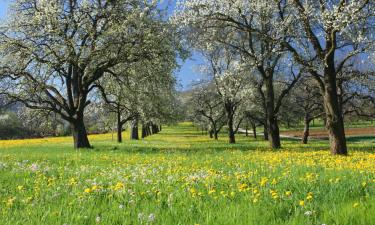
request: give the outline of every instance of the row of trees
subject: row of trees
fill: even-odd
[[[375,4],[374,0],[324,0],[320,1],[310,0],[280,0],[268,1],[250,0],[246,1],[238,0],[194,0],[183,2],[172,20],[184,31],[189,45],[204,54],[209,68],[207,74],[212,78],[207,86],[215,85],[214,92],[222,106],[217,106],[214,100],[201,115],[209,120],[213,131],[217,131],[211,117],[222,118],[219,114],[225,111],[226,121],[229,131],[229,137],[231,144],[235,141],[234,134],[245,113],[253,121],[263,124],[268,135],[271,148],[280,148],[279,119],[283,116],[281,109],[286,102],[287,95],[292,95],[294,87],[301,85],[306,95],[296,96],[295,101],[305,113],[306,129],[307,135],[309,121],[322,114],[324,108],[324,118],[330,141],[331,153],[346,155],[347,150],[344,126],[344,110],[343,105],[352,102],[353,109],[346,110],[365,115],[370,112],[358,112],[358,107],[366,99],[370,100],[374,98],[373,86],[369,85],[373,79],[374,63],[370,61],[374,53]],[[260,106],[261,110],[254,114],[247,107]],[[219,108],[215,115],[208,114],[213,106]],[[204,103],[197,95],[195,99],[197,105]],[[322,104],[316,104],[315,98],[321,100]],[[239,104],[248,101],[252,104]]]
[[[175,103],[175,80],[173,73],[177,66],[176,58],[185,54],[179,43],[175,27],[166,21],[164,13],[160,8],[157,1],[127,0],[108,1],[104,0],[83,1],[77,0],[53,0],[49,1],[29,0],[18,0],[13,3],[8,20],[0,26],[0,72],[1,86],[0,93],[12,102],[20,102],[29,108],[52,112],[68,123],[72,129],[75,148],[85,148],[90,147],[84,120],[88,105],[99,105],[98,94],[107,105],[106,111],[117,114],[118,132],[118,141],[122,141],[121,134],[123,124],[128,121],[132,121],[135,139],[139,121],[146,127],[150,124],[159,124],[171,118]]]

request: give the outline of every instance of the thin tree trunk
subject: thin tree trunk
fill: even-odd
[[[228,129],[229,143],[233,144],[234,142],[235,144],[235,134],[233,126],[233,119],[231,115],[231,118],[228,119]]]
[[[122,128],[123,124],[121,122],[121,114],[119,109],[118,107],[117,114],[117,142],[120,143],[122,142]]]
[[[74,141],[74,148],[78,149],[81,148],[91,148],[91,146],[88,139],[86,129],[83,121],[83,117],[79,117],[79,119],[77,119],[73,122],[71,122],[72,132],[73,137]]]
[[[256,139],[257,139],[256,127],[255,123],[252,123],[253,136],[255,140]]]
[[[133,140],[139,140],[138,127],[138,118],[136,118],[132,121],[131,128],[131,134],[130,139]]]
[[[266,123],[264,125],[264,131],[263,129],[264,136],[264,140],[268,140],[267,141],[269,140],[268,133],[268,129]]]
[[[245,136],[248,137],[248,127],[246,127],[245,130]]]
[[[146,137],[147,137],[146,129],[145,124],[142,124],[142,134],[141,135],[142,139]]]
[[[311,119],[310,121],[307,116],[306,116],[304,120],[304,130],[303,134],[302,141],[303,144],[307,144],[308,143],[309,131],[310,123]]]
[[[214,131],[211,129],[210,128],[209,135],[212,140],[213,136]]]

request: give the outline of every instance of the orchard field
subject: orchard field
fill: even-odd
[[[7,224],[166,224],[198,224],[202,225],[215,224],[299,224],[328,225],[359,224],[368,225],[375,224],[375,139],[349,139],[350,156],[330,156],[328,142],[314,140],[305,146],[294,140],[283,140],[283,148],[279,150],[268,150],[268,142],[238,135],[236,145],[229,145],[224,133],[217,142],[202,134],[189,123],[182,123],[177,126],[164,127],[160,133],[139,141],[126,141],[121,145],[112,140],[111,134],[89,136],[94,148],[87,150],[74,150],[71,146],[71,137],[47,138],[43,139],[0,141],[0,224]]]

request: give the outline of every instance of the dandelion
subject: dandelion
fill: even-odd
[[[91,193],[92,192],[91,188],[87,188],[83,190],[85,191],[83,192],[87,193]]]
[[[122,205],[121,203],[119,206],[119,209],[123,209],[124,207],[123,203]]]
[[[300,200],[299,203],[299,205],[303,207],[305,205],[305,201],[304,200]]]
[[[286,190],[285,195],[289,197],[290,195],[291,197],[292,192],[291,191],[287,191]]]
[[[98,215],[95,220],[97,222],[95,223],[100,223],[101,219],[100,215],[99,217]]]
[[[355,208],[359,206],[359,203],[357,202],[353,204],[353,208]]]
[[[126,186],[121,182],[119,182],[115,185],[114,190],[116,191],[124,188]]]
[[[18,187],[17,185],[17,189],[20,191],[23,191],[24,190],[24,186],[20,185]]]

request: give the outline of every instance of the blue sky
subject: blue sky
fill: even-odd
[[[201,74],[194,72],[195,67],[203,62],[202,58],[197,54],[193,53],[190,59],[180,63],[181,67],[180,69],[176,74],[179,83],[179,87],[177,88],[185,90],[189,88],[189,84],[193,83],[192,82],[192,81],[197,80],[201,78]],[[0,0],[0,18],[3,19],[6,17],[8,7],[10,0]],[[165,0],[164,2],[166,5],[169,1],[170,5],[169,9],[170,13],[173,13],[175,2],[174,0],[170,0],[170,1]]]

